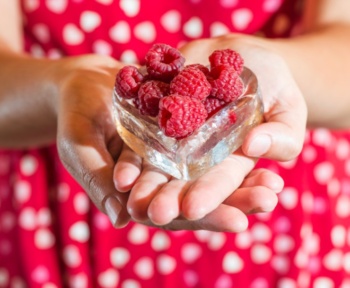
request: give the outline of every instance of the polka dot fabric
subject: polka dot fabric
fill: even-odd
[[[261,161],[259,165],[277,172],[284,177],[286,186],[279,196],[280,203],[274,212],[250,216],[250,225],[247,231],[237,234],[217,233],[205,231],[164,231],[132,223],[122,230],[115,230],[107,218],[94,207],[80,186],[72,179],[60,162],[54,146],[26,151],[0,151],[0,287],[107,287],[135,288],[160,287],[174,288],[183,287],[227,288],[234,287],[263,288],[276,287],[350,288],[350,136],[345,133],[332,133],[327,130],[319,129],[307,132],[303,151],[297,159],[284,163]],[[109,55],[128,63],[139,62],[152,43],[163,42],[176,46],[193,39],[221,35],[231,31],[277,37],[286,36],[293,32],[300,8],[298,1],[268,0],[185,0],[179,1],[119,0],[22,0],[22,6],[25,23],[26,48],[33,56],[54,58],[85,53],[96,53]]]

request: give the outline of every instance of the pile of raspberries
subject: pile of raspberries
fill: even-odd
[[[236,100],[243,92],[243,83],[239,76],[243,69],[243,59],[237,52],[230,49],[216,50],[209,56],[210,68],[200,64],[185,65],[185,59],[177,49],[165,44],[156,44],[146,53],[145,60],[146,73],[134,66],[124,66],[118,73],[116,77],[115,89],[119,96],[125,99],[131,99],[135,107],[139,110],[140,114],[158,118],[158,123],[160,128],[166,136],[181,139],[190,135],[197,129],[210,117],[229,103]],[[230,120],[235,122],[235,117]]]

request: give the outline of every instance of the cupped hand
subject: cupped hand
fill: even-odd
[[[112,101],[112,92],[116,73],[123,65],[109,57],[93,55],[86,56],[65,58],[57,61],[57,75],[60,84],[59,99],[57,106],[58,124],[57,144],[60,157],[62,162],[71,174],[86,191],[93,202],[102,212],[107,213],[115,227],[123,227],[129,222],[130,217],[126,210],[127,194],[119,193],[115,188],[113,182],[113,171],[115,163],[124,147],[123,143],[116,131],[115,124],[113,120]],[[128,178],[123,179],[128,183]],[[136,174],[141,172],[136,170]]]

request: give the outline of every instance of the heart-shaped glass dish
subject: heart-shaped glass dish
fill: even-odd
[[[193,179],[205,173],[209,169],[222,161],[241,146],[244,138],[251,129],[263,121],[263,103],[259,92],[257,79],[254,73],[249,69],[245,67],[240,76],[244,84],[243,93],[235,102],[230,103],[223,108],[211,117],[198,129],[191,135],[185,138],[178,140],[165,136],[158,126],[157,118],[141,115],[138,110],[134,107],[131,101],[121,98],[114,89],[113,100],[114,113],[117,131],[124,142],[134,151],[150,163],[176,178],[187,180]],[[232,125],[232,115],[236,115],[236,120]]]

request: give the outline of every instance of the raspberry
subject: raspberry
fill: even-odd
[[[147,69],[149,75],[155,79],[165,81],[169,81],[179,73],[182,69],[184,65],[185,59],[178,50],[168,45],[164,44],[155,44],[147,53],[145,57],[145,61]]]
[[[140,86],[143,80],[143,75],[139,72],[137,68],[133,66],[125,66],[121,69],[120,69],[116,77],[115,85],[115,89],[119,96],[126,99],[131,99],[136,97]]]
[[[217,98],[213,97],[207,97],[204,102],[204,105],[206,109],[208,114],[208,118],[212,116],[227,104],[226,102]]]
[[[242,71],[244,62],[243,59],[240,55],[240,54],[233,50],[229,49],[226,49],[222,50],[216,50],[209,56],[209,60],[212,68],[215,67],[223,65],[228,65],[233,67],[237,72],[239,75]]]
[[[179,73],[170,83],[170,94],[178,94],[183,96],[187,96],[201,100],[203,100],[209,95],[211,90],[211,86],[206,77],[204,73],[200,70],[192,67],[193,68],[186,68]]]
[[[152,116],[154,117],[158,115],[159,109],[159,102],[161,98],[169,94],[169,84],[167,83],[155,80],[150,80],[141,85],[138,93],[138,97],[139,101],[138,104],[138,108],[141,114],[146,115]]]
[[[230,102],[235,100],[242,94],[243,90],[243,84],[238,74],[232,66],[222,65],[211,69],[209,77],[209,81],[212,87],[211,95],[226,102]]]
[[[190,68],[195,68],[203,72],[205,76],[206,74],[206,77],[209,73],[209,69],[205,66],[201,64],[192,64],[185,66],[184,70],[185,69]]]
[[[165,97],[160,100],[159,107],[158,122],[161,129],[165,135],[169,137],[173,137],[179,139],[186,137],[190,135],[206,121],[207,115],[204,105],[201,101],[195,98],[173,94]]]

